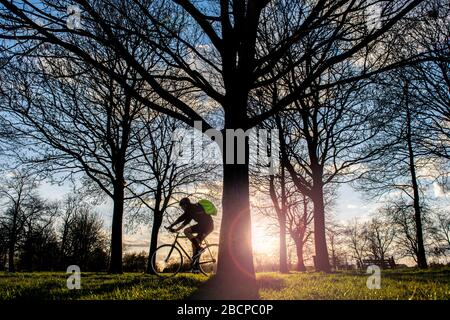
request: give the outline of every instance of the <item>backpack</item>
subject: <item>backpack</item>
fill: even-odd
[[[205,199],[201,199],[198,203],[203,209],[205,213],[209,215],[216,216],[217,214],[217,209],[211,201]]]

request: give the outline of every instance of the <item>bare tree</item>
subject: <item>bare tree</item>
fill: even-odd
[[[56,233],[54,230],[54,223],[59,213],[59,208],[57,203],[53,203],[39,197],[36,197],[32,203],[28,204],[27,210],[35,213],[29,216],[24,225],[22,235],[19,244],[19,263],[20,269],[28,271],[39,270],[49,270],[57,268],[57,258],[59,253]]]
[[[417,236],[415,215],[414,208],[405,198],[402,197],[396,200],[388,202],[381,210],[381,214],[386,217],[388,222],[395,228],[395,233],[396,235],[394,241],[395,248],[402,257],[411,257],[419,265],[420,254],[419,253],[421,245]],[[427,219],[423,219],[424,232],[430,229],[430,221]],[[427,239],[427,233],[424,233],[424,237],[422,241]]]
[[[184,187],[192,187],[216,178],[217,165],[211,164],[180,161],[179,154],[183,152],[188,152],[192,150],[182,150],[183,144],[178,139],[188,137],[177,137],[176,134],[182,126],[178,121],[163,114],[149,112],[141,117],[139,124],[142,128],[140,135],[135,137],[138,148],[135,159],[129,163],[131,174],[126,188],[137,197],[140,202],[139,206],[150,210],[151,214],[150,218],[152,225],[148,258],[147,273],[153,273],[151,257],[156,250],[158,243],[158,235],[164,218],[169,212],[169,207],[179,203],[175,202]],[[148,215],[139,211],[134,213],[132,218],[139,221],[148,220]]]
[[[367,226],[359,221],[355,218],[347,224],[344,228],[344,233],[346,237],[347,244],[351,251],[353,259],[356,259],[357,265],[363,266],[363,259],[367,256],[370,244],[368,234]]]
[[[66,256],[69,256],[68,243],[69,239],[68,238],[70,226],[72,225],[74,217],[76,214],[82,199],[76,196],[67,196],[62,203],[62,211],[60,215],[60,224],[58,228],[58,232],[60,237],[60,244],[59,265],[62,267],[68,265]]]
[[[429,61],[414,65],[406,70],[408,79],[410,79],[411,93],[414,97],[411,102],[417,105],[417,116],[420,120],[420,143],[422,147],[430,153],[448,160],[450,156],[450,80],[449,76],[450,48],[448,40],[450,35],[450,31],[448,26],[450,11],[450,5],[447,1],[437,0],[427,1],[426,7],[428,11],[428,17],[422,20],[419,20],[415,27],[411,29],[411,34],[410,38],[414,39],[415,47],[409,46],[408,50],[413,51],[426,50],[431,58]]]
[[[301,271],[305,271],[303,259],[303,248],[305,243],[311,234],[305,231],[311,220],[310,212],[307,207],[301,207],[305,204],[306,198],[303,203],[300,199],[300,195],[287,174],[285,167],[282,164],[279,168],[275,168],[267,175],[257,168],[252,168],[252,174],[251,185],[254,192],[253,197],[262,199],[253,205],[265,217],[276,221],[279,239],[279,271],[286,274],[289,270],[288,261],[287,235],[290,235],[296,247],[296,251],[298,260],[297,267]],[[270,204],[263,201],[266,197],[270,197]]]
[[[135,125],[138,117],[143,113],[143,106],[135,100],[107,75],[91,70],[85,65],[64,57],[60,52],[55,52],[56,57],[47,51],[39,53],[44,57],[37,58],[26,57],[18,64],[9,66],[5,74],[4,97],[8,104],[3,109],[8,121],[8,127],[15,131],[25,151],[17,155],[22,162],[33,165],[52,173],[63,173],[64,178],[75,177],[81,173],[85,175],[90,186],[102,192],[112,199],[114,204],[112,219],[111,242],[111,272],[120,274],[122,259],[122,228],[125,201],[137,197],[133,194],[126,192],[127,162],[135,158],[138,147],[135,137],[139,135],[141,128]],[[110,59],[109,63],[127,78],[132,86],[140,86],[137,76],[121,65],[120,61],[111,53],[106,53],[106,58]]]
[[[299,192],[308,196],[313,201],[314,215],[314,233],[317,267],[329,264],[325,231],[325,196],[326,189],[336,187],[336,183],[356,178],[353,169],[377,155],[377,150],[364,148],[367,143],[380,132],[376,124],[370,121],[377,111],[366,101],[367,94],[366,83],[354,83],[320,91],[312,91],[310,97],[297,100],[292,104],[293,111],[286,114],[284,123],[279,123],[279,129],[284,132],[285,138],[281,140],[283,157],[283,162],[290,174]],[[335,74],[325,74],[315,83],[316,87],[328,82],[330,77],[339,77],[339,73],[351,72],[351,67],[345,66],[341,69],[335,70]],[[297,87],[296,80],[297,73],[292,73],[292,77],[288,80],[287,85],[290,89],[295,91]],[[305,72],[300,71],[300,75]]]
[[[44,209],[44,205],[37,195],[36,190],[38,184],[35,177],[25,172],[16,171],[11,173],[10,177],[2,181],[2,185],[0,189],[0,200],[4,209],[1,213],[0,220],[3,229],[7,235],[8,249],[8,272],[15,272],[15,253],[24,231],[26,223],[35,216],[41,214]]]
[[[8,258],[8,232],[7,227],[6,227],[2,224],[0,224],[0,270],[5,270],[6,265]]]
[[[385,260],[392,248],[394,237],[395,239],[395,228],[387,221],[383,219],[377,218],[373,218],[367,225],[367,234],[369,241],[369,250],[374,259],[379,260]]]
[[[423,236],[422,217],[422,196],[420,188],[420,182],[425,176],[419,174],[419,169],[426,167],[432,160],[428,153],[420,150],[420,124],[420,119],[416,116],[417,110],[412,102],[410,81],[401,71],[385,84],[386,90],[380,93],[379,105],[383,105],[388,120],[385,125],[381,125],[382,133],[377,141],[373,141],[372,146],[379,145],[383,156],[372,160],[363,171],[365,171],[361,176],[360,187],[367,192],[378,197],[399,191],[411,199],[415,214],[417,249],[417,260],[419,267],[423,268],[427,267]]]
[[[272,175],[270,177],[270,186],[269,190],[271,199],[276,213],[279,226],[279,237],[280,241],[279,246],[280,254],[279,258],[280,266],[280,273],[287,273],[288,271],[286,238],[288,201],[286,191],[287,185],[285,168],[281,165],[280,184],[281,195],[278,197],[274,181],[276,176]]]
[[[297,262],[296,271],[306,271],[306,267],[304,261],[304,255],[305,247],[309,240],[312,238],[313,232],[311,228],[313,217],[313,210],[311,210],[310,201],[305,195],[301,195],[299,200],[290,205],[287,213],[287,228],[290,235],[294,242],[296,247]]]
[[[449,90],[448,73],[449,52],[448,41],[448,13],[450,9],[448,2],[438,0],[425,3],[422,8],[425,14],[412,23],[408,23],[409,27],[405,33],[399,34],[399,40],[394,51],[396,55],[414,54],[421,51],[427,53],[431,59],[402,69],[381,80],[376,91],[381,97],[379,105],[392,114],[388,117],[390,125],[385,127],[386,134],[381,135],[385,144],[389,139],[394,143],[386,149],[384,156],[377,161],[375,166],[368,166],[374,170],[368,179],[363,180],[367,185],[361,187],[379,196],[399,191],[411,200],[414,213],[416,233],[415,238],[409,235],[412,251],[417,253],[415,259],[421,268],[427,267],[423,230],[424,188],[427,180],[432,175],[421,174],[422,168],[435,167],[440,160],[436,157],[448,159],[447,155],[449,142],[448,137]],[[406,225],[407,219],[403,219],[403,230],[407,230]]]
[[[327,238],[327,243],[330,256],[331,265],[334,270],[346,269],[350,266],[347,257],[347,250],[345,234],[343,226],[332,219],[329,218],[327,222],[326,234]]]
[[[276,221],[280,240],[279,245],[280,272],[284,272],[288,271],[287,242],[286,235],[289,235],[295,246],[295,250],[297,258],[296,271],[306,271],[306,267],[304,261],[304,253],[306,245],[312,238],[313,232],[311,227],[313,219],[313,213],[311,201],[307,196],[301,194],[293,183],[289,175],[286,175],[285,168],[281,165],[274,174],[267,176],[260,176],[256,172],[252,177],[252,187],[259,193],[252,195],[261,199],[255,207],[259,209],[263,216]],[[271,206],[262,201],[266,196],[270,196]]]
[[[223,129],[247,129],[259,124],[286,107],[309,87],[318,75],[335,64],[355,56],[388,32],[396,23],[420,4],[421,0],[387,1],[315,1],[311,3],[284,1],[243,1],[219,1],[209,5],[195,4],[187,0],[146,2],[132,1],[115,2],[107,0],[95,2],[83,0],[75,1],[84,11],[83,22],[85,26],[82,31],[67,29],[64,17],[65,7],[57,0],[42,0],[43,6],[48,5],[53,9],[41,15],[41,8],[25,0],[23,7],[6,0],[0,2],[5,9],[0,26],[3,39],[25,41],[50,42],[88,62],[94,67],[107,72],[135,98],[150,108],[167,114],[191,125],[197,120],[202,122],[204,131],[212,127],[186,99],[186,92],[196,92],[222,108],[224,115]],[[230,150],[223,152],[224,167],[223,182],[223,213],[217,283],[241,286],[240,290],[223,290],[237,295],[256,296],[256,290],[251,246],[248,160],[237,164],[236,151],[231,164]],[[250,116],[253,105],[248,102],[251,92],[259,87],[276,82],[290,67],[270,76],[290,47],[321,27],[326,26],[331,32],[324,32],[313,51],[305,51],[295,60],[298,65],[313,53],[322,52],[335,54],[324,56],[315,69],[303,82],[299,89],[284,96],[267,112]],[[100,48],[108,46],[119,54],[170,107],[162,106],[146,98],[130,87],[127,81],[81,45],[88,41],[95,42]],[[127,32],[146,41],[138,52],[157,51],[171,68],[170,72],[149,72],[127,47]],[[378,3],[383,5],[382,25],[368,33],[362,16],[365,8]],[[355,74],[342,81],[349,81],[381,71],[378,67],[365,65]],[[326,250],[319,250],[319,270],[328,271]],[[277,28],[277,23],[284,16],[290,17],[282,31]],[[265,37],[269,37],[270,46],[261,46],[262,41]],[[123,20],[128,24],[124,29]],[[94,34],[91,30],[102,31]]]
[[[447,256],[450,252],[450,214],[446,211],[440,210],[436,210],[433,215],[433,235],[435,246],[433,251],[438,255],[442,255]]]
[[[60,251],[62,255],[63,263],[60,268],[65,268],[69,265],[78,265],[82,270],[99,271],[104,271],[107,267],[107,247],[108,243],[103,228],[103,222],[97,213],[86,203],[75,197],[68,197],[65,202],[65,205],[63,209],[62,222],[60,229]]]

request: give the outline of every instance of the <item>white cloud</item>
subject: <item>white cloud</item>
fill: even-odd
[[[440,198],[448,196],[448,195],[444,190],[443,186],[439,184],[436,182],[433,183],[433,187],[434,195],[439,198]]]

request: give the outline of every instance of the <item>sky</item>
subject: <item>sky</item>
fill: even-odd
[[[346,184],[343,184],[338,193],[338,197],[336,201],[334,210],[336,214],[336,219],[339,221],[344,221],[356,218],[360,218],[362,219],[371,217],[369,216],[375,213],[377,206],[373,201],[367,201],[361,193],[356,191]]]

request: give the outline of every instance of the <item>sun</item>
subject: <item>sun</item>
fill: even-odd
[[[253,252],[256,254],[260,254],[271,255],[275,254],[277,245],[278,245],[278,241],[277,237],[267,233],[266,228],[259,226],[254,226],[252,229],[252,238]]]

